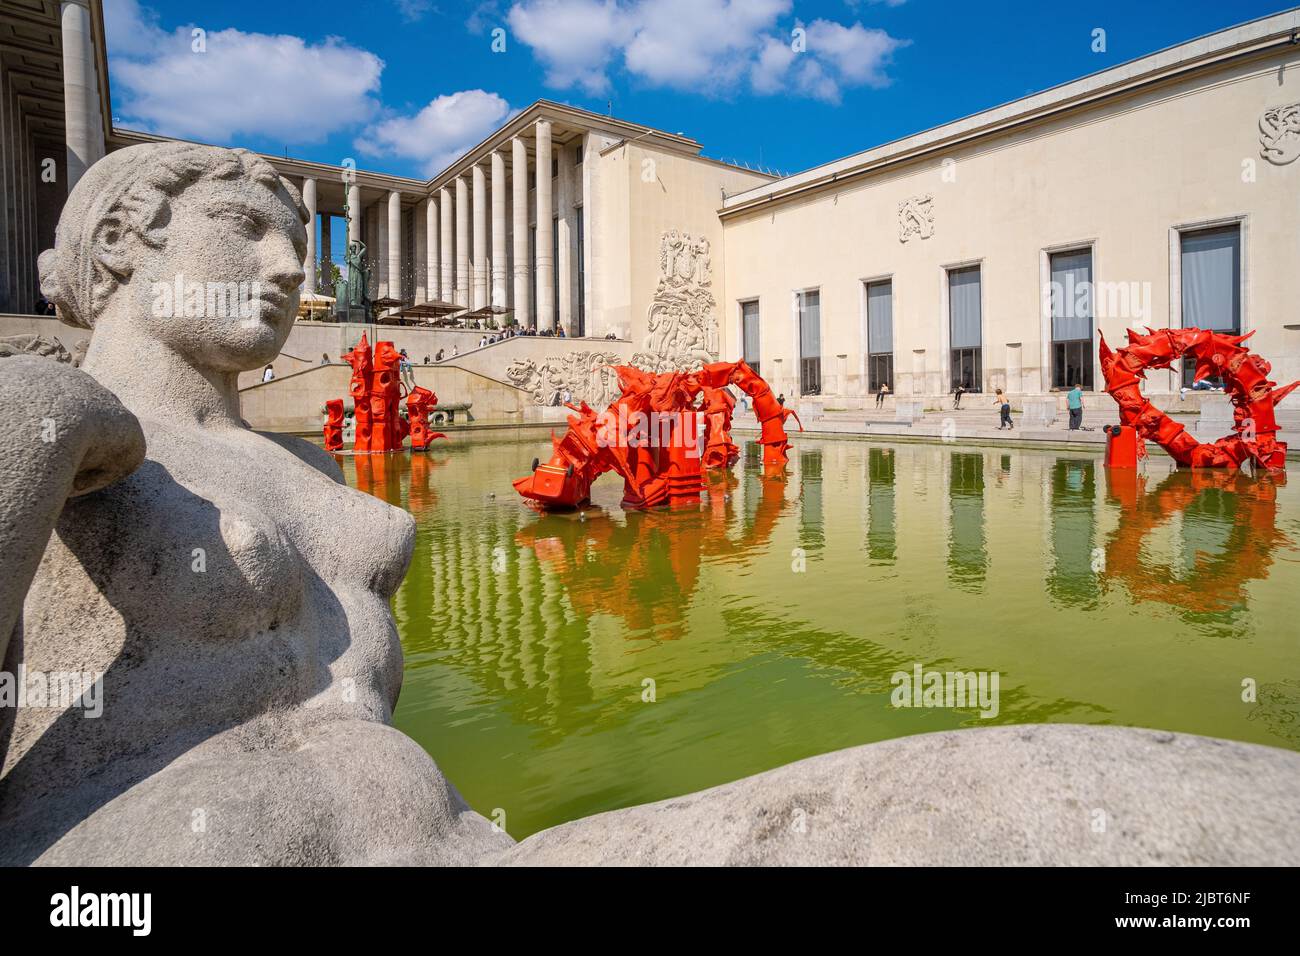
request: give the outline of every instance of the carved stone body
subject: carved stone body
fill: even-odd
[[[41,257],[43,288],[65,320],[96,327],[85,369],[138,419],[147,449],[143,463],[104,489],[67,500],[26,596],[20,633],[9,643],[5,671],[102,673],[103,716],[89,717],[77,706],[0,709],[0,863],[293,864],[307,863],[470,862],[510,841],[467,807],[419,745],[389,726],[401,681],[402,657],[388,603],[409,562],[415,528],[408,514],[346,487],[332,458],[302,440],[253,432],[238,418],[238,371],[260,367],[280,350],[296,311],[305,237],[298,195],[252,154],[178,144],[123,149],[92,167],[68,199],[55,250]],[[252,318],[154,314],[148,307],[150,286],[183,273],[186,280],[261,283]],[[51,480],[43,490],[61,501],[67,488]],[[31,562],[32,541],[15,557]],[[0,509],[11,510],[8,482]]]

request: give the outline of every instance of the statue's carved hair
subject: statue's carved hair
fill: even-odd
[[[58,223],[54,248],[43,252],[38,260],[42,294],[56,305],[61,321],[89,329],[120,282],[129,276],[122,263],[104,249],[116,245],[125,235],[134,235],[147,247],[157,249],[164,245],[171,200],[198,182],[211,179],[232,180],[244,175],[274,191],[283,187],[304,224],[309,218],[296,187],[281,177],[265,159],[245,149],[228,149],[185,143],[161,143],[136,146],[111,153],[90,167],[70,194]]]

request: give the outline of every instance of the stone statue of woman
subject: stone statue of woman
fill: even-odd
[[[66,323],[95,329],[82,371],[35,356],[0,359],[0,393],[18,417],[0,461],[0,624],[3,671],[45,691],[22,706],[0,706],[0,864],[263,864],[472,862],[510,844],[509,838],[471,811],[419,746],[390,726],[402,675],[402,657],[389,604],[410,559],[415,525],[408,514],[345,486],[334,460],[308,442],[252,431],[240,416],[237,376],[274,359],[290,331],[303,278],[306,215],[296,190],[255,154],[179,143],[141,145],[112,153],[89,169],[66,201],[54,248],[40,256],[41,287]],[[71,700],[54,691],[62,675],[95,675],[98,689]],[[213,286],[240,290],[238,309],[210,293]]]

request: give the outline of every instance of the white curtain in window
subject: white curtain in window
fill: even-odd
[[[1183,234],[1181,238],[1182,305],[1182,326],[1235,332],[1240,330],[1240,228],[1234,226],[1227,229],[1219,229]]]
[[[869,285],[867,290],[868,304],[868,349],[870,354],[893,353],[892,328],[892,282],[880,282]]]
[[[1084,250],[1079,252],[1059,253],[1051,255],[1051,280],[1053,284],[1052,307],[1052,341],[1068,341],[1091,339],[1093,310],[1091,288],[1091,251]]]
[[[743,359],[751,365],[759,359],[759,305],[757,301],[742,303],[743,345]]]
[[[949,298],[952,348],[980,347],[981,342],[980,273],[980,267],[949,270]]]
[[[820,335],[820,296],[818,291],[800,293],[799,304],[800,332],[800,358],[819,358],[821,354]]]

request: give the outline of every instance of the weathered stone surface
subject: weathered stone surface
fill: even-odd
[[[1300,753],[1203,737],[1126,728],[1067,725],[1028,725],[954,731],[903,738],[826,754],[688,796],[590,817],[533,835],[506,853],[499,862],[517,865],[1062,865],[1283,865],[1300,860]],[[1093,827],[1104,818],[1103,833]]]
[[[237,376],[278,355],[295,316],[305,240],[302,207],[294,189],[252,153],[167,143],[120,150],[92,166],[67,199],[55,249],[41,256],[42,288],[65,322],[95,328],[83,374],[45,359],[0,359],[0,376],[15,368],[48,392],[72,385],[60,414],[71,437],[46,465],[12,452],[0,461],[0,503],[10,523],[14,488],[20,486],[59,516],[47,546],[38,532],[9,531],[18,551],[5,561],[40,562],[24,602],[22,629],[8,646],[7,671],[102,673],[102,717],[73,704],[0,708],[0,863],[466,863],[512,842],[467,807],[420,747],[389,725],[400,687],[403,662],[389,603],[410,561],[415,525],[409,514],[345,486],[334,460],[309,442],[254,433],[240,419]],[[215,313],[189,301],[160,308],[159,289],[194,284],[251,290],[252,300]],[[12,435],[25,436],[39,426],[40,407],[22,404]],[[15,614],[13,588],[0,594],[0,612]]]
[[[47,356],[18,355],[0,360],[0,404],[16,417],[0,438],[0,588],[0,664],[4,659],[24,596],[66,499],[91,493],[131,473],[144,458],[144,437],[137,420],[115,397],[86,374]]]

